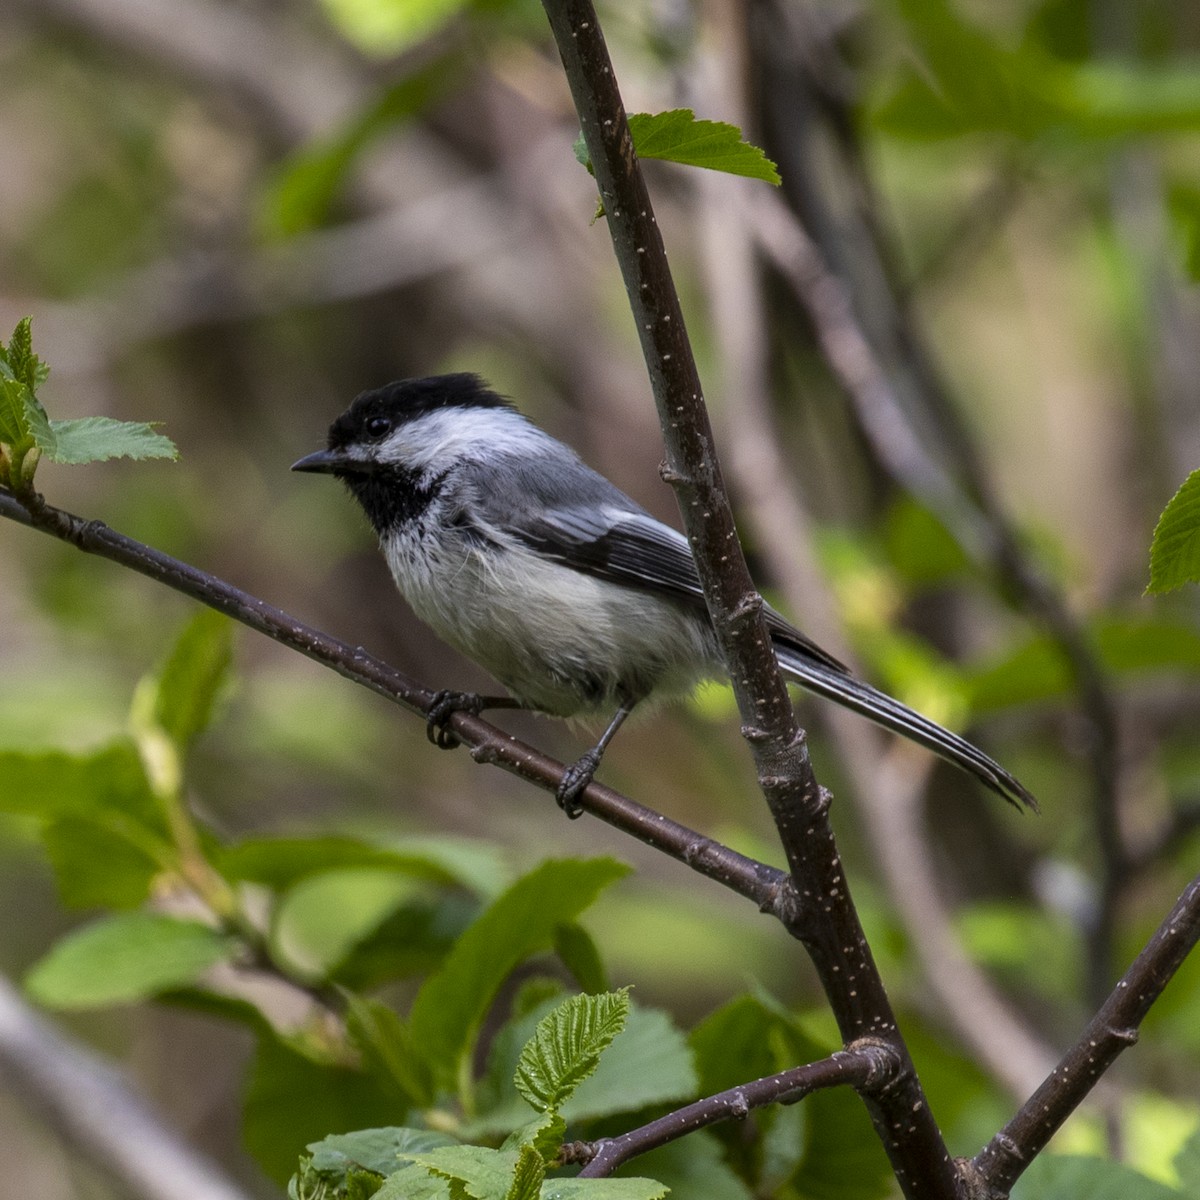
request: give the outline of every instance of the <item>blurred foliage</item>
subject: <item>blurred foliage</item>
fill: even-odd
[[[238,1144],[276,1181],[290,1177],[303,1150],[336,1176],[326,1135],[426,1120],[423,1155],[461,1136],[500,1141],[530,1116],[511,1083],[522,1046],[565,993],[636,982],[639,1005],[577,1096],[581,1130],[611,1132],[637,1119],[615,1096],[652,1114],[684,1097],[820,1054],[838,1042],[810,976],[766,921],[589,827],[588,853],[635,856],[636,881],[604,857],[579,860],[579,834],[515,781],[428,748],[419,724],[258,640],[243,638],[234,675],[228,627],[135,578],[8,524],[0,542],[0,955],[37,997],[86,1021],[84,1005],[122,1005],[89,1032],[121,1050],[184,1125],[201,1109],[245,1116],[200,1136],[252,1191],[276,1195]],[[6,365],[0,441],[32,445],[30,388],[65,417],[164,421],[183,461],[71,471],[42,460],[36,482],[49,499],[183,556],[378,653],[436,687],[484,684],[403,612],[355,510],[333,490],[307,489],[286,473],[357,390],[400,376],[476,368],[660,516],[672,510],[657,473],[660,443],[606,236],[593,227],[594,185],[569,152],[578,128],[539,7],[526,0],[329,0],[321,6],[193,3],[157,13],[157,41],[126,23],[126,8],[15,0],[6,26],[0,240],[6,330],[29,312],[51,380]],[[836,198],[834,232],[852,259],[854,202],[884,231],[905,310],[923,329],[1032,559],[1064,592],[1119,704],[1123,827],[1135,848],[1177,829],[1120,904],[1116,971],[1136,952],[1195,868],[1200,635],[1194,588],[1146,598],[1147,552],[1158,515],[1199,462],[1200,15],[1170,0],[888,0],[853,11],[796,4],[789,25],[758,0],[744,5],[608,5],[601,13],[630,107],[735,122],[795,186],[793,146],[808,146],[812,192]],[[960,527],[889,478],[831,378],[794,297],[769,277],[763,326],[780,434],[820,533],[824,569],[865,672],[937,718],[967,726],[1043,798],[1044,818],[1012,827],[934,778],[931,828],[963,942],[1047,1038],[1064,1045],[1090,1010],[1081,989],[1086,936],[1102,890],[1073,676],[1054,641],[998,587]],[[1196,1195],[1200,968],[1191,961],[1167,990],[1123,1067],[1126,1165],[1109,1162],[1101,1122],[1081,1114],[1018,1184],[1020,1198]],[[637,1172],[707,1197],[885,1195],[889,1176],[856,1104],[833,1094],[763,1115],[753,1139],[726,1128],[636,1162]],[[950,1043],[930,1008],[914,951],[878,885],[842,772],[815,705],[803,710],[858,900],[935,1112],[955,1153],[973,1153],[1010,1114],[998,1085]],[[623,734],[605,768],[611,782],[747,852],[776,858],[726,691],[711,687],[682,714],[655,714]],[[705,290],[705,199],[694,179],[654,163],[650,178],[701,363],[715,379],[720,352]],[[2,1172],[16,1194],[74,1195],[22,1174],[29,1133],[4,1130]],[[735,50],[756,88],[729,106],[701,72]],[[512,729],[569,758],[581,739],[553,723],[515,716]],[[1188,484],[1177,545],[1166,580],[1195,579]],[[210,1042],[171,1036],[179,1008],[203,1015]],[[850,144],[871,186],[849,186],[834,163]],[[708,389],[719,423],[736,425],[740,396]],[[219,1063],[245,1064],[242,1099]]]

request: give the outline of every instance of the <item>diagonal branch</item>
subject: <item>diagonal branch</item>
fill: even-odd
[[[426,716],[436,694],[361,648],[349,645],[214,576],[119,533],[99,521],[90,521],[48,505],[35,493],[28,509],[9,491],[0,486],[0,516],[74,544],[79,549],[125,566],[200,602],[298,652],[410,711]],[[602,785],[593,783],[582,796],[583,806],[595,816],[739,894],[786,922],[798,903],[784,872],[749,858]],[[565,766],[470,713],[456,713],[448,723],[476,761],[492,764],[549,792],[557,790]]]
[[[1138,1028],[1150,1009],[1200,938],[1200,875],[1188,887],[1073,1046],[1014,1117],[975,1158],[972,1164],[997,1196],[1004,1195],[1091,1090],[1121,1052],[1138,1041]]]
[[[585,1162],[580,1177],[607,1177],[626,1161],[710,1125],[730,1119],[744,1119],[752,1110],[774,1104],[793,1104],[816,1091],[839,1086],[849,1086],[864,1094],[880,1091],[899,1076],[903,1064],[893,1045],[866,1039],[823,1059],[731,1088],[684,1107],[619,1136],[592,1143],[575,1143],[563,1148],[566,1161]]]

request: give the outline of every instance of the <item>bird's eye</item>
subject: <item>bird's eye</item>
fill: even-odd
[[[376,415],[368,419],[365,424],[365,430],[368,436],[375,440],[383,437],[391,430],[392,424],[388,416]]]

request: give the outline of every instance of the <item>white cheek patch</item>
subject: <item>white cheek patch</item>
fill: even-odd
[[[505,409],[452,408],[433,411],[403,425],[392,433],[379,447],[377,455],[379,461],[419,471],[487,453],[498,454],[532,452],[546,440],[546,436],[515,412]]]

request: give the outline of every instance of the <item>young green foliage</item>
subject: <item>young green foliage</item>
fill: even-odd
[[[47,379],[49,369],[32,350],[31,319],[26,317],[19,322],[7,345],[0,343],[0,484],[22,492],[30,487],[40,457],[64,464],[77,464],[119,457],[139,459],[179,457],[175,444],[148,424],[97,417],[68,420],[51,420],[37,396],[38,387]]]
[[[692,109],[681,108],[653,114],[642,113],[630,114],[628,121],[634,148],[639,158],[664,160],[761,180],[778,186],[781,181],[775,165],[761,149],[745,141],[739,128],[732,124],[696,118]],[[592,166],[581,135],[574,145],[575,156],[591,172]]]
[[[106,917],[71,933],[57,943],[26,977],[26,988],[41,1004],[64,1009],[78,1009],[136,1001],[176,987],[194,983],[212,966],[233,956],[237,948],[234,940],[207,925],[147,912],[131,912]]]
[[[595,1072],[602,1053],[624,1028],[630,1006],[627,989],[595,996],[577,995],[565,1001],[539,1022],[533,1037],[521,1053],[514,1080],[516,1088],[534,1109],[540,1112],[557,1112],[583,1081]]]
[[[572,922],[593,902],[601,890],[626,874],[627,868],[612,859],[550,860],[540,865],[502,894],[459,939],[439,970],[429,977],[416,997],[410,1016],[412,1033],[431,1066],[445,1084],[454,1084],[462,1056],[471,1049],[477,1029],[501,984],[520,961],[552,945],[558,926]]]
[[[1167,592],[1186,583],[1200,581],[1200,469],[1191,473],[1164,509],[1154,532],[1150,554],[1150,581],[1147,591],[1156,594]]]

